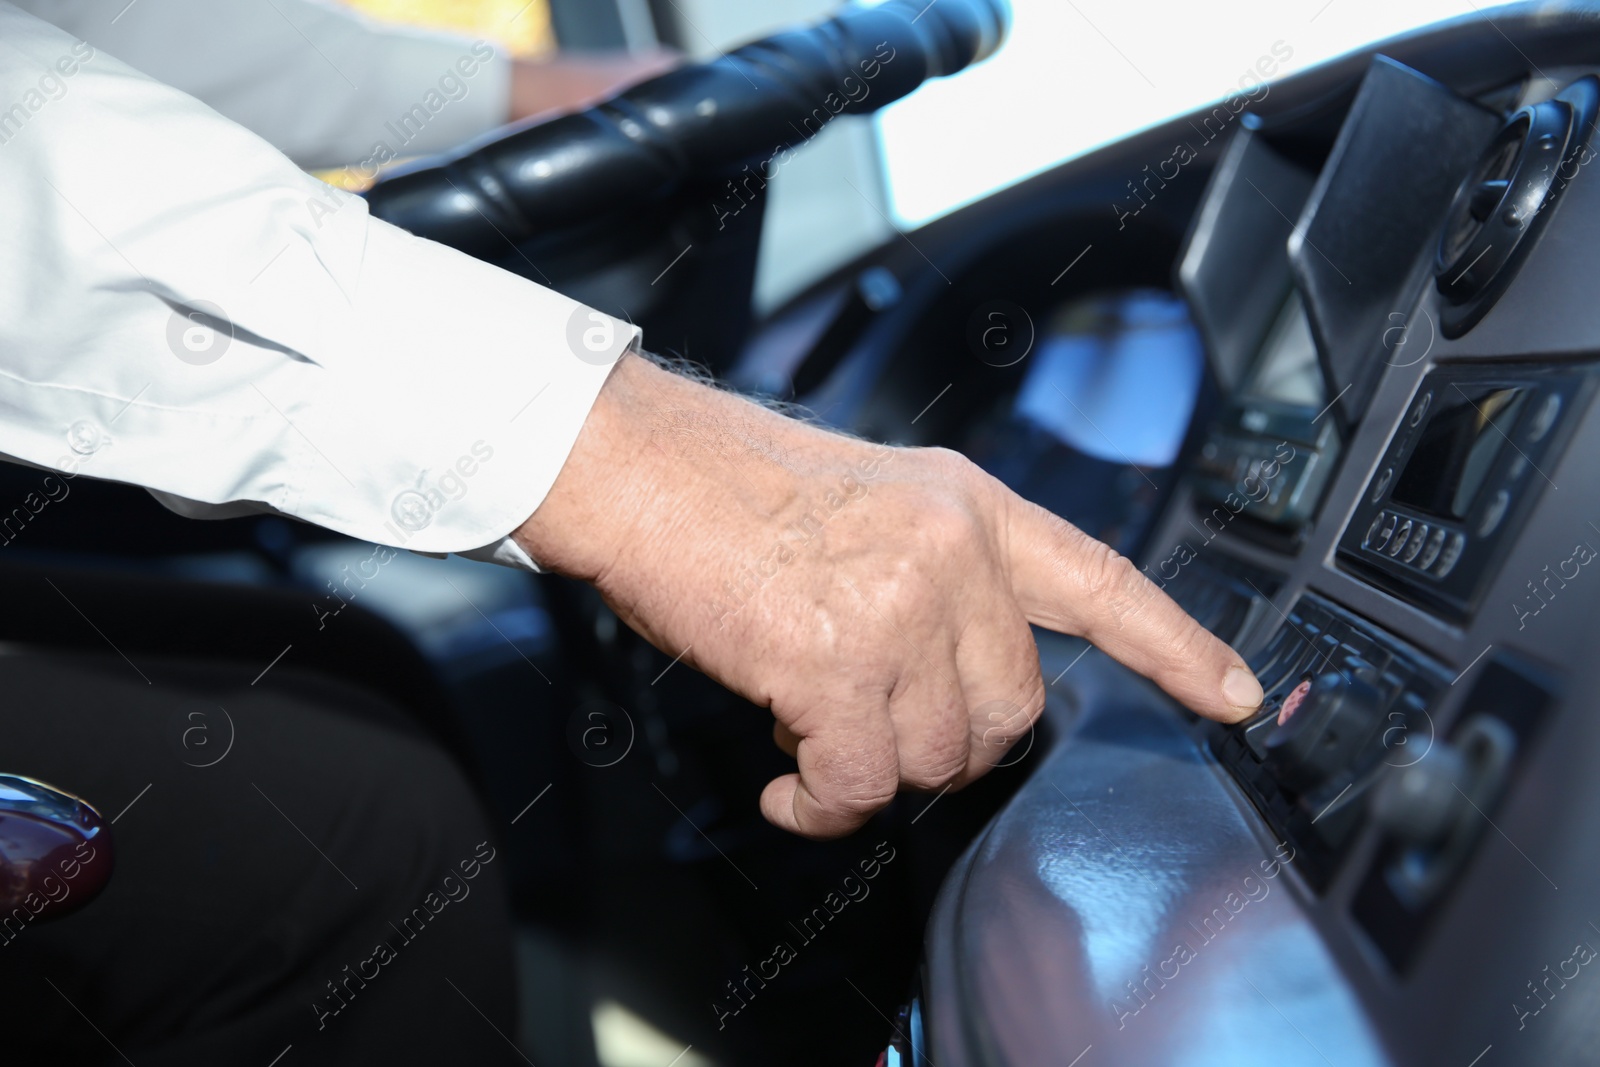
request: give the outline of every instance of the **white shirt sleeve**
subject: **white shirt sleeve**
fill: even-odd
[[[142,485],[185,514],[222,516],[255,509],[275,511],[370,541],[427,552],[454,552],[532,566],[507,537],[544,500],[615,360],[638,344],[638,331],[538,285],[371,218],[363,200],[310,178],[260,138],[199,103],[5,3],[0,3],[0,180],[9,198],[0,222],[0,452],[38,466]]]
[[[146,74],[190,94],[271,142],[304,168],[334,167],[446,151],[508,121],[512,62],[502,48],[462,36],[380,23],[332,0],[32,0],[13,0],[16,6],[58,26]]]

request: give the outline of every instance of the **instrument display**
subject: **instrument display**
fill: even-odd
[[[1380,586],[1450,618],[1470,617],[1484,588],[1542,488],[1551,483],[1545,471],[1565,440],[1566,427],[1596,388],[1592,368],[1552,366],[1450,366],[1434,369],[1423,381],[1340,540],[1339,557]]]
[[[1495,462],[1504,448],[1529,395],[1527,388],[1482,386],[1465,390],[1455,384],[1438,400],[1444,402],[1423,431],[1411,457],[1396,482],[1392,495],[1393,502],[1441,518],[1458,520],[1467,517]]]
[[[1326,403],[1325,390],[1309,319],[1298,290],[1292,290],[1267,335],[1255,364],[1240,393],[1247,400],[1263,400],[1308,407],[1314,411]]]
[[[1225,412],[1198,457],[1196,468],[1200,496],[1214,502],[1242,501],[1238,507],[1256,519],[1288,531],[1299,529],[1314,513],[1339,455],[1340,444],[1334,419],[1321,417],[1327,407],[1318,351],[1303,299],[1297,289],[1291,288],[1258,350],[1236,398]],[[1262,494],[1251,490],[1257,485],[1266,487]]]

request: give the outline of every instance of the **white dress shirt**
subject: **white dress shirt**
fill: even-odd
[[[0,454],[38,467],[143,485],[173,510],[201,518],[271,510],[376,543],[535,567],[507,535],[535,511],[556,477],[612,365],[638,342],[638,331],[531,282],[369,217],[364,201],[311,178],[266,141],[202,103],[8,3],[0,2],[0,182],[10,195],[0,222]],[[218,53],[197,65],[194,84],[292,147],[304,162],[331,162],[384,137],[361,129],[360,115],[396,114],[391,100],[357,105],[295,86],[308,61],[302,54],[293,73],[258,67],[247,44],[195,42]],[[457,81],[397,90],[432,117],[417,128],[450,141],[465,130],[438,122],[484,123],[461,108],[486,81],[452,101],[453,86],[491,72],[466,73],[473,43],[446,39],[425,67],[447,54]],[[370,57],[353,48],[326,57],[352,78],[383,77],[387,44]],[[120,27],[144,8],[203,11],[201,0],[139,0],[115,20]],[[216,7],[263,7],[293,19],[321,5],[279,0],[245,5],[212,1]],[[271,91],[213,80],[225,64],[259,74]],[[89,3],[31,1],[40,12],[83,17]],[[397,33],[391,43],[399,55],[424,45]],[[266,43],[269,64],[287,46],[286,39]],[[295,34],[314,67],[320,48]]]

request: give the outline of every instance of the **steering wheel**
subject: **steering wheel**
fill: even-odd
[[[587,110],[493,134],[446,157],[419,161],[380,179],[366,194],[372,215],[485,260],[550,231],[580,227],[623,206],[661,198],[694,179],[724,171],[754,159],[776,159],[816,134],[837,114],[867,114],[909,94],[929,78],[954,74],[994,53],[1012,24],[1009,0],[892,0],[875,7],[852,7],[815,27],[778,33],[701,64],[685,66],[636,85]]]

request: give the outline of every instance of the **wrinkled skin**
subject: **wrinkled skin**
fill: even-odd
[[[1226,723],[1243,718],[1261,704],[1261,688],[1237,654],[1193,621],[1127,560],[1066,522],[1021,499],[956,453],[938,449],[892,449],[834,434],[682,377],[630,354],[614,369],[550,495],[515,536],[542,566],[593,582],[620,617],[665,653],[697,668],[774,715],[775,741],[798,760],[798,771],[768,783],[760,804],[770,822],[801,835],[821,839],[851,832],[903,788],[933,790],[964,785],[1002,761],[1043,710],[1045,688],[1029,623],[1086,638],[1200,714]]]

